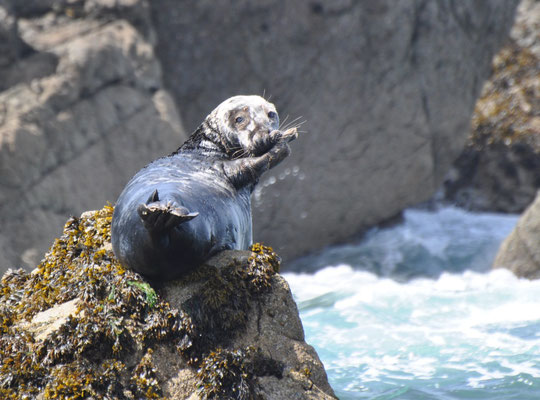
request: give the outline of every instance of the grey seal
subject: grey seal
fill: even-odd
[[[153,280],[168,280],[178,278],[190,271],[221,250],[232,249],[247,250],[252,242],[251,194],[261,175],[285,159],[290,153],[289,142],[297,137],[296,127],[283,132],[279,130],[279,117],[274,105],[259,96],[235,96],[226,100],[211,112],[185,143],[169,156],[155,160],[137,173],[128,183],[117,200],[112,220],[111,239],[114,253],[122,264]]]

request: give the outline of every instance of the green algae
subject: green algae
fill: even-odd
[[[203,398],[252,398],[255,377],[267,374],[280,376],[283,366],[273,360],[262,357],[256,349],[231,349],[232,340],[245,330],[252,302],[272,289],[272,277],[279,269],[280,260],[270,248],[257,244],[252,247],[253,254],[246,265],[237,260],[222,268],[203,266],[180,281],[179,285],[201,282],[200,289],[178,309],[172,308],[142,276],[121,266],[115,258],[110,245],[110,229],[113,207],[108,205],[101,210],[67,220],[62,237],[56,240],[34,272],[30,273],[20,270],[6,272],[0,283],[0,399],[31,399],[42,393],[43,399],[164,399],[158,372],[152,362],[152,349],[159,345],[167,346],[185,360],[197,373],[199,390]],[[66,318],[65,322],[43,340],[36,340],[26,327],[38,313],[77,298],[76,312]]]
[[[147,304],[148,304],[150,308],[154,307],[157,301],[157,295],[155,291],[150,285],[149,283],[145,282],[129,281],[128,284],[132,286],[134,286],[142,290],[146,297]],[[113,296],[114,294],[115,293],[111,293],[111,295]]]

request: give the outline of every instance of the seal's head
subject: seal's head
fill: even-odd
[[[259,96],[252,95],[250,96],[234,96],[224,101],[215,109],[210,114],[205,121],[213,132],[218,132],[220,141],[230,155],[234,158],[249,156],[259,156],[270,149],[280,137],[279,126],[279,117],[274,105]]]

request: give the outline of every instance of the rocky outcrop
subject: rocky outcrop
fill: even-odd
[[[457,160],[447,177],[444,186],[446,198],[461,206],[475,210],[494,211],[515,213],[522,212],[533,200],[540,184],[540,104],[540,2],[531,0],[522,0],[517,13],[516,22],[511,32],[511,40],[494,59],[492,76],[485,86],[481,97],[477,103],[473,118],[472,131],[467,147]]]
[[[19,399],[33,398],[156,399],[335,399],[322,364],[313,348],[306,344],[297,308],[286,281],[278,274],[279,258],[267,247],[255,244],[250,251],[227,251],[219,254],[188,276],[155,289],[139,275],[121,267],[114,257],[110,243],[110,224],[113,208],[108,206],[99,211],[86,213],[67,222],[62,236],[57,240],[34,272],[9,271],[0,282],[0,398]]]
[[[53,237],[57,236],[67,216],[80,214],[82,210],[95,208],[107,201],[114,201],[129,178],[146,163],[175,149],[185,138],[173,100],[162,87],[160,66],[153,53],[154,36],[145,2],[128,0],[113,1],[97,0],[75,1],[2,1],[0,7],[0,150],[0,271],[13,264],[34,267]]]
[[[304,133],[293,147],[293,155],[263,182],[254,195],[255,239],[271,243],[288,259],[332,243],[342,241],[366,227],[398,214],[403,208],[431,197],[457,154],[461,151],[474,102],[489,68],[489,63],[511,24],[516,0],[471,1],[459,0],[400,2],[289,2],[283,4],[271,1],[221,4],[206,0],[193,3],[164,0],[0,0],[0,225],[0,269],[10,265],[35,266],[47,243],[57,234],[65,217],[116,199],[125,182],[144,164],[175,149],[185,138],[172,100],[163,89],[160,66],[164,69],[164,86],[172,92],[191,131],[218,102],[234,94],[268,94],[289,120],[302,115]]]
[[[526,210],[520,218],[516,226],[509,236],[505,239],[500,248],[493,264],[493,268],[506,268],[510,270],[519,277],[523,277],[531,279],[536,279],[540,278],[540,191],[534,201]]]
[[[510,30],[517,1],[500,0],[471,2],[467,0],[397,2],[389,0],[371,2],[345,1],[331,2],[312,1],[279,3],[274,1],[222,3],[207,0],[190,3],[171,0],[152,0],[151,7],[158,38],[157,53],[164,68],[164,81],[175,97],[188,127],[193,130],[213,105],[234,94],[265,93],[276,104],[282,119],[289,114],[289,120],[302,116],[304,134],[294,143],[292,156],[269,175],[255,193],[254,210],[254,238],[274,245],[284,257],[291,258],[329,244],[345,240],[364,228],[393,216],[406,207],[430,198],[439,188],[450,165],[461,152],[469,130],[470,117],[484,80],[488,77],[491,60]]]

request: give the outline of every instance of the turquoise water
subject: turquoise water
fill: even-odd
[[[315,347],[328,372],[330,382],[340,399],[521,399],[540,399],[540,281],[519,280],[506,270],[489,270],[499,244],[515,225],[517,217],[492,214],[473,214],[454,208],[442,208],[436,211],[408,210],[401,225],[369,232],[361,243],[329,249],[310,261],[321,268],[313,273],[285,273],[299,306],[307,341]]]

